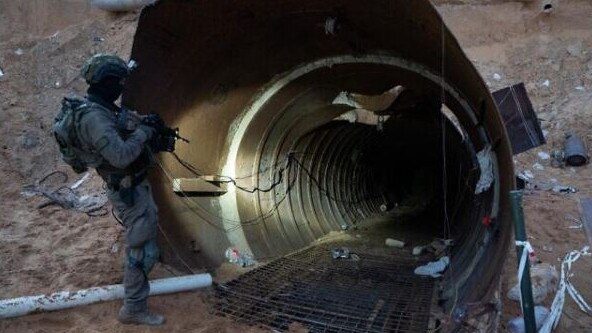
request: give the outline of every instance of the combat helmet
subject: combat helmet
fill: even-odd
[[[115,55],[101,54],[97,54],[90,58],[84,65],[81,70],[81,74],[85,79],[88,84],[95,84],[99,82],[107,76],[114,76],[122,79],[128,77],[130,71],[125,61]]]

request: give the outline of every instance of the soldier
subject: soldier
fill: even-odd
[[[82,161],[83,166],[94,167],[107,185],[108,198],[126,228],[125,241],[126,239],[124,282],[125,295],[124,303],[119,312],[119,321],[126,324],[161,325],[166,319],[162,316],[149,312],[147,306],[149,287],[147,276],[159,258],[159,252],[156,241],[157,231],[157,207],[153,199],[150,185],[146,178],[152,162],[152,153],[147,143],[156,135],[156,128],[145,122],[137,122],[130,129],[129,122],[123,122],[120,115],[126,113],[114,103],[122,93],[124,81],[129,76],[129,69],[125,62],[118,57],[110,55],[95,55],[82,68],[82,74],[89,86],[86,98],[79,108],[75,131],[79,142],[77,158]]]

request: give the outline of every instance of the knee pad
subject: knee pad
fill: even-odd
[[[151,271],[156,263],[159,259],[159,250],[157,245],[156,240],[150,240],[145,243],[143,247],[137,248],[130,248],[128,255],[128,264],[130,268],[137,268],[143,270],[146,275]]]
[[[159,250],[157,245],[156,240],[152,239],[145,243],[143,250],[144,251],[143,266],[144,271],[146,275],[150,272],[156,263],[159,259]]]

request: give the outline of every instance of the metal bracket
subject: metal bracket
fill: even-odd
[[[214,193],[219,194],[223,194],[227,192],[226,184],[221,182],[226,179],[218,176],[201,176],[197,178],[177,178],[173,179],[172,184],[173,190],[175,193],[194,194]]]

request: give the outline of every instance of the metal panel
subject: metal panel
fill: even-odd
[[[523,83],[520,83],[494,92],[493,96],[497,104],[503,119],[506,130],[511,143],[513,154],[515,155],[547,143],[541,129],[539,121],[536,115]]]

